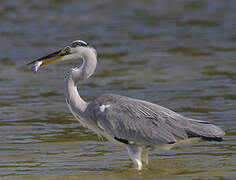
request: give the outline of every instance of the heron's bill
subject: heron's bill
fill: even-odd
[[[41,62],[43,63],[39,66],[44,66],[51,63],[59,61],[63,58],[60,56],[61,57],[57,57],[53,59],[47,61]]]
[[[45,56],[37,59],[27,64],[28,65],[32,65],[32,69],[34,72],[38,72],[37,71],[39,67],[47,65],[52,63],[55,62],[62,60],[63,55],[65,54],[64,50],[61,50],[57,51],[48,55]]]

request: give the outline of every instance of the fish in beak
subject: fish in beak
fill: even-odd
[[[43,57],[37,59],[27,64],[28,66],[31,65],[32,67],[32,71],[36,73],[38,71],[39,67],[47,65],[51,63],[56,62],[62,60],[63,56],[69,54],[70,54],[70,49],[71,48],[67,47],[63,49],[50,54]]]

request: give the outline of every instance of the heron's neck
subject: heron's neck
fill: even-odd
[[[73,111],[75,110],[80,112],[77,113],[82,113],[86,110],[88,103],[83,100],[80,96],[77,87],[79,81],[84,80],[90,77],[94,72],[96,68],[97,61],[96,52],[94,49],[90,49],[86,48],[88,49],[83,49],[85,50],[79,53],[82,55],[83,62],[82,65],[78,68],[72,68],[70,73],[66,80],[66,92],[67,102],[70,106]]]

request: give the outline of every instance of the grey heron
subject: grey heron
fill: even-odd
[[[44,66],[53,62],[67,60],[75,60],[82,59],[83,61],[79,67],[71,68],[66,79],[66,101],[70,110],[77,120],[79,120],[82,125],[92,130],[97,134],[105,137],[109,140],[119,145],[126,147],[133,162],[140,171],[141,171],[143,163],[148,163],[148,150],[165,145],[173,145],[179,142],[194,138],[198,138],[206,140],[210,140],[221,141],[225,133],[222,129],[208,122],[185,117],[171,110],[156,104],[142,100],[113,94],[105,94],[88,103],[82,99],[78,91],[77,86],[79,82],[88,78],[94,73],[97,63],[97,53],[95,49],[82,40],[76,40],[71,43],[60,50],[31,62],[27,64],[32,66],[32,70],[37,72],[39,67]]]

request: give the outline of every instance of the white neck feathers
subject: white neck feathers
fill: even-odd
[[[66,94],[67,102],[70,106],[72,111],[80,111],[76,113],[82,114],[80,113],[82,113],[86,110],[88,103],[83,100],[80,96],[78,92],[77,85],[79,81],[84,80],[90,77],[94,72],[96,68],[97,62],[97,55],[95,49],[88,47],[80,47],[78,51],[78,55],[79,53],[83,60],[83,61],[82,65],[78,68],[72,68],[69,75],[66,80]]]

